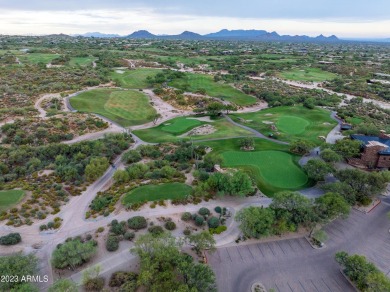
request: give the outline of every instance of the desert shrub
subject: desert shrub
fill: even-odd
[[[176,229],[176,225],[173,221],[169,221],[165,223],[165,228],[168,230],[174,230]]]
[[[113,222],[116,221],[116,223],[112,224],[110,230],[110,232],[114,233],[116,235],[121,235],[125,234],[126,230],[126,222],[123,222],[119,223],[115,220],[113,220]]]
[[[45,224],[41,225],[40,226],[40,231],[43,231],[48,229],[47,225]]]
[[[140,216],[136,216],[129,219],[128,220],[128,224],[129,228],[136,230],[142,229],[147,227],[147,222],[145,218],[146,217]]]
[[[139,162],[142,158],[140,153],[138,151],[134,150],[129,150],[131,151],[126,152],[123,156],[122,160],[126,163],[130,164],[131,163]]]
[[[222,208],[219,206],[218,206],[214,208],[215,212],[219,214],[223,213],[222,212]]]
[[[215,217],[211,217],[210,219],[209,217],[208,224],[209,228],[217,228],[220,224],[219,219]]]
[[[162,234],[164,231],[162,227],[160,226],[152,226],[148,228],[148,231],[152,234],[157,236],[158,235]]]
[[[124,239],[131,241],[132,240],[135,238],[135,233],[133,232],[127,231],[124,235]]]
[[[199,209],[198,213],[203,216],[211,215],[210,214],[210,210],[207,208],[203,207]]]
[[[183,234],[187,236],[191,234],[191,230],[188,228],[186,228],[183,232]]]
[[[0,245],[13,245],[17,244],[22,241],[20,234],[18,233],[10,233],[10,234],[0,237]]]
[[[209,230],[210,234],[220,234],[228,229],[226,228],[228,227],[221,225],[216,228],[210,228]]]
[[[182,220],[187,222],[188,220],[189,222],[192,218],[192,216],[190,212],[184,212],[181,217]]]
[[[112,287],[119,287],[126,283],[130,281],[136,281],[138,275],[132,272],[129,272],[119,271],[112,274],[109,281],[109,286]]]
[[[84,289],[87,291],[100,291],[103,289],[104,285],[104,278],[100,277],[96,277],[98,278],[93,278],[86,280],[86,282],[84,284]]]
[[[95,231],[98,233],[102,233],[104,231],[104,227],[100,227]]]
[[[205,221],[203,217],[201,216],[196,216],[194,220],[196,225],[199,226],[203,226]]]
[[[111,251],[110,252],[118,250],[119,246],[119,239],[115,236],[110,235],[107,239],[106,243],[106,247],[107,251]]]

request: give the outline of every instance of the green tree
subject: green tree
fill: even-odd
[[[218,102],[211,102],[206,108],[207,114],[211,116],[216,116],[220,114],[224,108],[224,105]]]
[[[89,260],[95,254],[97,250],[92,241],[88,241],[84,243],[77,239],[75,239],[64,243],[55,249],[52,255],[52,259],[51,260],[54,267],[59,269],[63,269],[68,267],[74,270],[78,266]]]
[[[361,142],[356,140],[347,139],[337,140],[336,144],[332,145],[332,150],[341,155],[342,157],[347,158],[357,157],[360,153],[361,146]]]
[[[303,168],[307,173],[309,178],[310,178],[316,181],[323,181],[325,180],[325,176],[333,172],[333,168],[323,161],[318,159],[312,159],[307,162],[307,164],[303,166]]]
[[[275,211],[276,217],[278,218],[283,215],[294,224],[297,225],[302,224],[306,225],[311,223],[311,222],[315,221],[315,214],[313,210],[312,203],[309,199],[299,193],[295,192],[286,191],[275,194],[272,202],[269,208]]]
[[[194,262],[191,256],[181,253],[180,249],[183,244],[167,232],[156,236],[151,234],[141,235],[135,243],[135,246],[130,251],[140,257],[140,270],[138,278],[138,285],[143,286],[148,291],[212,291],[216,291],[215,286],[215,276],[212,270],[206,266]]]
[[[28,255],[23,255],[20,253],[8,256],[2,256],[0,262],[0,269],[1,275],[9,275],[16,276],[20,279],[24,276],[33,275],[37,275],[37,267],[38,261],[36,257],[32,254]],[[39,290],[36,287],[29,283],[16,282],[8,281],[0,281],[0,291],[11,291],[13,288],[16,291],[29,291],[34,292]]]
[[[350,255],[343,251],[336,253],[335,257],[337,262],[342,266],[344,272],[351,281],[355,283],[358,288],[362,291],[389,291],[388,289],[390,286],[390,280],[380,272],[378,268],[372,263],[367,261],[366,257],[359,255]]]
[[[320,197],[315,200],[315,208],[317,215],[321,222],[325,224],[335,219],[340,216],[344,218],[348,216],[351,208],[347,201],[340,195],[336,193],[327,193]]]
[[[246,137],[240,140],[240,147],[244,149],[254,149],[255,144],[254,142],[254,138],[252,137]]]
[[[102,176],[109,166],[109,162],[107,158],[105,157],[98,157],[96,158],[92,158],[89,164],[86,166],[85,171],[85,175],[88,181],[93,181]]]
[[[128,172],[125,170],[117,170],[114,174],[113,178],[116,183],[124,183],[129,181],[130,180],[130,176]]]
[[[129,164],[132,163],[139,162],[142,158],[141,154],[136,150],[130,150],[124,154],[122,158],[122,161]]]
[[[297,154],[302,155],[309,153],[314,146],[314,144],[308,141],[302,140],[296,140],[291,143],[290,144],[290,151]]]
[[[337,153],[331,149],[324,149],[321,153],[320,155],[321,157],[325,162],[332,163],[338,162],[342,160],[342,157]]]
[[[48,292],[78,292],[78,289],[76,283],[71,280],[67,279],[58,279],[48,290]]]
[[[202,231],[202,232],[194,234],[192,234],[186,237],[187,243],[192,246],[193,246],[196,252],[199,253],[206,250],[207,250],[214,253],[215,249],[216,242],[214,238],[210,233],[206,231]]]
[[[273,233],[273,226],[275,219],[275,214],[273,210],[269,208],[255,207],[252,206],[247,208],[241,209],[236,215],[235,220],[240,223],[239,227],[243,234],[248,237],[259,238],[263,236],[267,236]]]
[[[336,177],[343,183],[349,186],[353,191],[356,197],[356,201],[362,202],[379,194],[383,192],[385,189],[389,179],[385,173],[369,172],[365,172],[361,170],[357,169],[344,169],[346,170],[341,170],[336,173]]]

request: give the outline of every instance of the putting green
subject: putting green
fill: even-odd
[[[169,200],[183,198],[191,194],[192,188],[186,184],[180,183],[165,183],[167,184],[151,185],[147,185],[139,187],[133,190],[129,193],[125,195],[122,201],[122,204],[127,205],[133,203],[145,202],[150,201]]]
[[[146,80],[148,76],[154,76],[163,70],[157,69],[141,68],[133,70],[117,70],[111,73],[111,77],[115,82],[119,83],[121,87],[125,88],[136,89],[144,89],[150,87]]]
[[[317,137],[322,136],[326,136],[338,123],[330,117],[330,111],[319,108],[309,109],[302,106],[282,106],[280,107],[270,108],[253,113],[235,114],[230,115],[236,122],[244,124],[266,135],[271,133],[279,140],[290,142],[299,139],[310,141],[319,146],[323,142]]]
[[[70,99],[72,107],[81,112],[87,112],[99,114],[123,126],[129,126],[143,124],[153,120],[153,117],[156,113],[155,109],[150,105],[148,97],[139,91],[131,90],[96,89],[82,93]]]
[[[8,209],[12,207],[18,203],[23,197],[25,193],[21,190],[8,190],[4,191],[0,191],[0,211],[3,211]]]
[[[155,127],[141,130],[135,130],[134,134],[144,141],[154,143],[170,142],[184,140],[189,140],[190,138],[195,141],[200,140],[215,139],[219,138],[236,137],[251,136],[252,133],[237,126],[234,126],[223,117],[215,119],[211,122],[206,122],[184,117],[178,117],[165,122]],[[206,124],[211,125],[215,130],[215,132],[202,135],[186,136],[180,136],[197,127]]]
[[[294,163],[293,156],[287,152],[268,150],[266,151],[256,151],[252,152],[234,151],[227,151],[222,154],[224,161],[223,166],[230,167],[251,166],[258,175],[257,179],[260,184],[273,188],[284,189],[297,189],[301,188],[307,184],[308,178],[304,172]]]
[[[161,129],[162,130],[169,133],[176,134],[180,134],[192,129],[193,128],[202,124],[203,123],[196,119],[178,118],[180,119],[175,119],[170,123],[168,122],[164,124],[163,125]]]
[[[279,130],[286,133],[294,135],[303,133],[306,129],[306,127],[310,125],[310,122],[305,119],[299,117],[293,116],[283,116],[278,119],[278,120],[276,124]]]

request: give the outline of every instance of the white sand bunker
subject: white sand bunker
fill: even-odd
[[[328,122],[324,122],[323,125],[330,125],[330,123]]]
[[[268,114],[265,114],[265,116],[272,116],[274,114],[270,113],[266,113]]]
[[[116,70],[115,72],[119,74],[123,74],[126,72],[122,70]]]
[[[210,116],[207,116],[203,117],[190,117],[186,119],[192,119],[201,121],[206,122],[213,122],[215,121],[211,120]]]
[[[207,125],[204,125],[197,127],[182,135],[181,136],[181,137],[190,136],[195,136],[208,135],[213,133],[217,130],[216,129],[214,126],[206,124]]]
[[[274,122],[270,121],[262,121],[262,123],[267,124],[274,124]]]

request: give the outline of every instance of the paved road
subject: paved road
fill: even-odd
[[[259,280],[268,289],[272,288],[281,292],[287,291],[296,292],[323,291],[336,292],[354,291],[339,271],[339,267],[333,258],[336,252],[343,250],[353,254],[362,254],[377,265],[384,273],[389,275],[390,269],[390,236],[389,232],[390,222],[386,215],[390,208],[390,198],[367,215],[353,209],[349,218],[345,220],[339,219],[324,227],[329,237],[326,248],[319,250],[313,249],[304,238],[293,239],[236,246],[218,248],[216,253],[209,256],[209,262],[216,273],[219,291],[229,292],[244,291],[250,291],[251,284]]]

